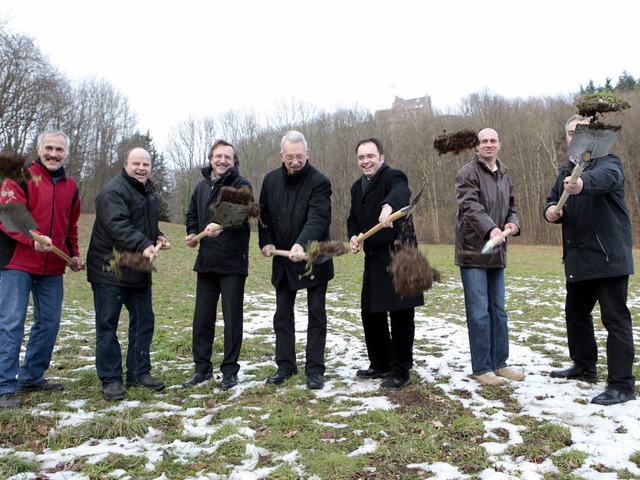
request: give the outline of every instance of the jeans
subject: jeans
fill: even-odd
[[[571,358],[577,367],[586,372],[596,374],[596,365],[598,358],[598,350],[594,332],[592,312],[597,301],[600,306],[602,322],[607,331],[606,347],[608,370],[607,382],[609,388],[629,393],[635,391],[635,377],[633,376],[634,346],[631,314],[627,306],[628,276],[623,276],[588,280],[576,282],[567,282],[567,293],[565,309],[569,352]]]
[[[152,295],[151,286],[141,289],[122,287],[114,285],[93,283],[94,303],[96,327],[96,368],[98,376],[104,386],[114,383],[122,383],[123,379],[122,364],[122,355],[117,336],[117,329],[123,304],[129,312],[128,347],[126,361],[126,380],[135,382],[145,375],[149,374],[151,369],[150,354],[150,348],[154,330],[154,315],[152,307]]]
[[[295,346],[295,324],[294,305],[297,291],[289,289],[286,274],[276,290],[276,310],[273,321],[276,338],[276,362],[280,371],[287,373],[297,373]],[[307,376],[316,373],[321,375],[325,373],[324,353],[327,333],[327,320],[325,302],[328,283],[326,282],[307,289],[308,319],[305,371]]]
[[[461,278],[464,291],[466,315],[473,375],[479,375],[506,367],[509,354],[508,319],[505,309],[505,285],[503,268],[460,268]]]
[[[18,386],[26,386],[42,383],[44,373],[49,367],[53,350],[60,325],[63,295],[63,275],[37,275],[15,270],[5,270],[0,272],[0,394],[16,392]],[[19,359],[30,293],[33,298],[33,309],[34,319],[30,332],[23,364],[19,367]]]
[[[246,277],[239,275],[227,275],[211,273],[197,273],[196,298],[193,321],[192,346],[196,373],[208,374],[212,372],[212,345],[214,341],[215,333],[216,312],[219,299],[222,295],[222,309],[224,324],[224,354],[220,369],[224,375],[237,374],[240,368],[238,361],[243,339],[243,300]]]

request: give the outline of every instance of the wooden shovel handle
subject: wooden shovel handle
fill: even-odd
[[[271,251],[271,255],[287,257],[289,257],[291,253],[289,250],[281,250],[277,249]],[[302,259],[308,259],[308,255],[306,254],[301,254],[303,255],[297,255]]]
[[[497,236],[496,236],[487,241],[485,245],[482,250],[483,252],[487,252],[493,249],[500,241],[501,237]],[[507,228],[502,232],[504,236],[509,236],[512,232],[511,228]]]
[[[586,152],[582,162],[576,164],[569,179],[569,183],[575,184],[586,166],[585,163],[590,161],[590,152]],[[555,207],[555,213],[559,214],[568,199],[570,195],[565,189],[562,194],[559,200]]]
[[[203,237],[207,235],[207,229],[204,230],[193,237],[192,241],[198,243]],[[223,227],[219,224],[214,224],[214,226],[208,230],[210,231],[211,232],[223,229],[221,228]]]
[[[32,238],[41,245],[46,246],[51,246],[54,253],[65,260],[69,265],[74,265],[75,267],[76,263],[73,259],[58,248],[49,242],[45,240],[45,238],[38,234],[32,231],[31,234]]]
[[[359,234],[356,240],[357,243],[361,243],[367,238],[384,228],[382,224],[383,223],[379,223],[364,233]],[[389,215],[388,219],[390,223],[401,218],[406,215],[406,210],[399,210]]]

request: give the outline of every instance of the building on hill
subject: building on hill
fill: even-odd
[[[396,96],[391,109],[379,110],[375,112],[376,120],[380,120],[388,122],[392,125],[419,118],[432,117],[433,115],[431,99],[427,94],[426,96],[410,99],[404,99]]]

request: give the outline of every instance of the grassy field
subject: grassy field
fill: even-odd
[[[589,406],[588,399],[604,387],[603,381],[595,388],[548,379],[548,369],[568,363],[563,319],[564,287],[560,247],[514,245],[510,247],[507,288],[512,346],[510,365],[528,375],[524,383],[482,388],[466,377],[470,374],[462,292],[451,246],[422,246],[432,265],[442,272],[442,282],[426,293],[426,306],[418,308],[414,367],[411,386],[397,393],[380,390],[376,382],[355,380],[355,369],[368,365],[358,310],[363,255],[347,255],[335,259],[336,276],[328,291],[327,386],[321,391],[309,391],[301,373],[278,387],[264,385],[264,379],[274,372],[274,338],[271,326],[275,298],[270,281],[271,260],[261,257],[253,234],[245,303],[245,338],[241,354],[240,385],[228,391],[220,391],[215,380],[186,391],[179,386],[192,374],[191,329],[196,277],[192,269],[196,251],[183,246],[184,226],[165,224],[161,227],[174,246],[158,259],[154,278],[156,329],[152,350],[153,373],[163,379],[169,388],[160,393],[130,388],[125,402],[110,403],[103,399],[94,366],[93,298],[85,273],[66,273],[63,321],[48,377],[66,383],[65,392],[52,395],[38,393],[23,397],[25,409],[0,412],[0,478],[101,479],[249,479],[472,478],[546,478],[640,478],[640,446],[623,446],[625,440],[640,440],[640,416],[637,402],[602,410]],[[610,447],[594,435],[590,444],[582,438],[599,427],[585,417],[611,422],[621,460],[614,462],[601,452]],[[300,293],[297,325],[299,362],[304,363],[306,298]],[[635,337],[639,343],[640,283],[632,276],[629,305],[636,320]],[[601,360],[598,370],[602,380],[606,377],[604,333],[597,318]],[[86,250],[93,218],[87,215],[81,219],[81,244]],[[222,323],[218,318],[213,363],[219,365],[222,349]],[[127,316],[123,313],[119,335],[126,349]],[[634,372],[640,379],[637,355]]]

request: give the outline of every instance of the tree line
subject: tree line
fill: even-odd
[[[559,244],[561,231],[543,221],[542,212],[548,192],[566,155],[564,123],[576,110],[572,96],[556,96],[509,99],[486,91],[474,93],[461,100],[456,108],[448,112],[435,111],[398,121],[390,121],[388,116],[371,112],[357,105],[328,112],[305,102],[282,101],[266,121],[253,111],[228,111],[217,116],[187,117],[172,127],[164,151],[158,151],[150,132],[139,132],[136,117],[125,94],[103,79],[91,78],[72,83],[41,53],[30,37],[9,32],[0,19],[0,149],[10,149],[35,159],[36,136],[46,128],[60,128],[69,135],[71,142],[67,170],[79,184],[85,213],[93,213],[95,196],[110,178],[120,171],[126,152],[135,145],[150,151],[154,169],[152,178],[157,185],[163,220],[182,224],[195,185],[201,178],[200,169],[207,164],[206,153],[216,138],[223,138],[235,144],[239,154],[241,173],[253,184],[256,197],[265,174],[281,164],[278,156],[280,138],[290,128],[302,131],[309,142],[311,162],[330,178],[333,188],[332,238],[346,240],[346,221],[350,204],[350,186],[359,175],[354,148],[360,137],[377,136],[384,143],[386,162],[405,171],[414,191],[425,181],[425,190],[413,215],[420,241],[426,243],[453,243],[456,208],[453,180],[458,169],[471,158],[471,151],[440,156],[433,147],[433,140],[444,132],[491,127],[498,131],[502,145],[499,157],[508,168],[516,190],[523,232],[514,242]],[[578,93],[606,88],[616,91],[633,106],[629,110],[603,117],[603,122],[623,125],[613,150],[622,160],[626,173],[626,191],[636,242],[640,241],[640,228],[635,220],[640,214],[640,137],[634,133],[640,131],[640,82],[625,71],[615,83],[608,79],[604,87],[595,86],[591,80]]]

